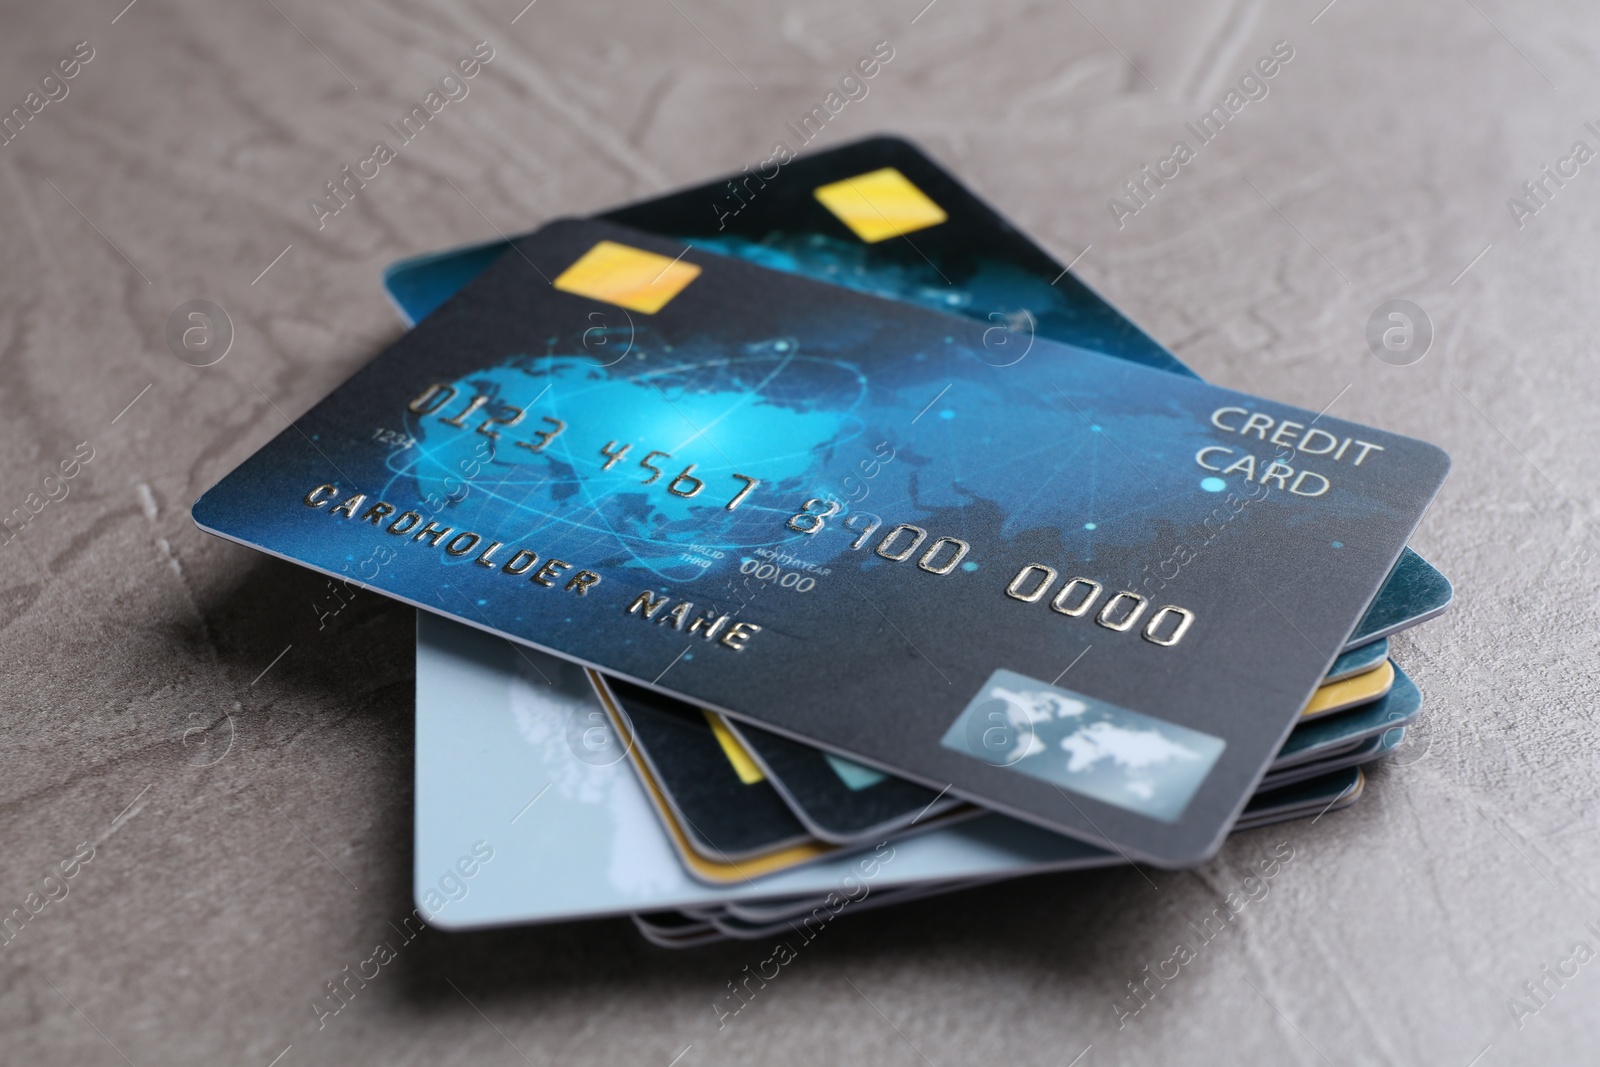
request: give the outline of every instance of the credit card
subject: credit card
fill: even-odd
[[[1302,711],[1298,724],[1369,703],[1382,697],[1390,691],[1396,677],[1396,671],[1392,663],[1386,660],[1366,671],[1337,681],[1321,685]]]
[[[1445,576],[1420,556],[1408,548],[1398,561],[1385,582],[1382,593],[1372,603],[1346,644],[1353,648],[1388,636],[1438,616],[1444,612],[1453,599],[1453,587]]]
[[[711,926],[726,937],[741,940],[761,940],[786,934],[795,939],[801,938],[836,917],[848,914],[853,916],[874,910],[991,884],[1002,879],[987,879],[982,881],[933,883],[896,889],[866,898],[857,906],[832,906],[825,898],[789,917],[764,921],[752,921],[736,915],[718,915],[709,920]]]
[[[1394,562],[1449,468],[1443,451],[1418,441],[1035,338],[1029,357],[995,365],[995,340],[980,324],[706,255],[604,223],[564,220],[536,233],[204,495],[192,509],[201,528],[334,574],[388,549],[366,586],[738,716],[1162,866],[1200,863],[1213,852]],[[584,348],[598,317],[622,316],[636,333],[636,352],[601,365]],[[753,582],[741,566],[762,556],[813,582]],[[989,716],[1011,708],[1014,738],[992,747]],[[1117,755],[1128,735],[1157,739],[1154,758]],[[1105,649],[1073,667],[1072,689],[1051,685],[1092,644]],[[873,512],[845,480],[872,479]],[[1169,580],[1152,569],[1163,559],[1182,561]],[[404,443],[383,443],[396,422]]]
[[[812,915],[818,907],[827,907],[827,900],[824,896],[803,899],[789,898],[782,901],[741,901],[731,902],[705,918],[719,927],[721,920],[731,920],[755,928]],[[988,878],[979,880],[957,880],[928,883],[885,891],[883,902],[896,904],[952,891],[998,883],[1006,878]]]
[[[1280,751],[1271,772],[1279,772],[1288,767],[1327,757],[1343,751],[1355,742],[1364,741],[1393,727],[1408,725],[1420,712],[1423,701],[1421,692],[1403,671],[1396,667],[1393,685],[1384,697],[1363,706],[1303,723],[1292,732]]]
[[[1405,727],[1393,727],[1360,743],[1351,750],[1341,755],[1284,770],[1275,774],[1269,774],[1263,781],[1263,791],[1270,791],[1348,768],[1361,767],[1392,754],[1404,741]]]
[[[722,720],[758,761],[769,782],[809,831],[819,839],[845,845],[867,839],[882,839],[928,817],[961,804],[958,799],[860,765],[754,725]]]
[[[726,840],[740,834],[737,844],[743,849],[736,857],[719,852],[714,841],[667,793],[655,765],[647,756],[631,721],[622,711],[608,686],[597,685],[593,671],[585,674],[605,710],[609,725],[636,772],[644,792],[684,869],[695,879],[713,885],[746,883],[824,859],[843,851],[804,833],[790,812],[762,810],[763,819],[728,822],[714,811],[707,823]],[[678,754],[694,747],[675,735],[674,724],[657,722],[647,711],[641,717],[658,741],[665,737],[667,752]],[[725,795],[731,807],[745,802],[749,794],[742,784],[731,786],[725,782],[722,790],[711,789],[711,796]],[[690,791],[690,803],[704,810],[706,791]]]
[[[1354,804],[1364,795],[1367,779],[1361,769],[1356,767],[1258,793],[1236,826],[1240,830],[1252,829],[1300,818],[1316,818],[1323,814],[1341,810]]]
[[[630,916],[635,926],[646,940],[659,947],[677,949],[692,948],[727,940],[729,936],[717,930],[710,922],[677,912],[657,912]]]
[[[1388,658],[1389,642],[1385,639],[1382,638],[1342,652],[1324,677],[1323,685],[1365,673],[1380,666]]]
[[[618,681],[611,686],[638,751],[648,765],[654,782],[688,834],[690,847],[703,858],[728,865],[815,840],[777,791],[762,775],[742,775],[723,750],[705,713],[652,690]]]
[[[707,918],[730,917],[757,924],[781,921],[804,914],[825,902],[825,896],[779,898],[767,900],[730,901],[720,907],[715,915]]]
[[[600,217],[776,269],[968,317],[989,327],[1015,328],[1021,336],[993,332],[995,346],[1019,350],[1032,334],[1188,376],[1195,373],[915,146],[898,138],[876,137],[795,159],[768,177],[740,174],[649,201],[619,208]],[[384,271],[385,289],[409,324],[420,321],[511,247],[506,240],[401,260]],[[1350,638],[1352,648],[1441,614],[1451,601],[1451,584],[1421,557],[1407,548]],[[898,239],[865,240],[851,224],[850,204],[827,206],[818,190],[863,188],[863,180],[876,175],[877,186],[866,185],[890,211],[922,211],[923,226]],[[626,336],[597,328],[590,343],[597,350],[627,344]],[[898,173],[904,184],[883,176],[886,169]],[[873,223],[877,213],[869,205],[864,211]]]

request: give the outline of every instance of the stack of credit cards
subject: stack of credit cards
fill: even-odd
[[[1174,869],[1206,862],[1230,831],[1334,811],[1362,797],[1365,765],[1397,748],[1422,696],[1388,654],[1387,635],[1440,614],[1452,598],[1449,581],[1405,544],[1448,472],[1448,457],[1426,442],[1207,384],[914,147],[877,137],[582,220],[559,220],[518,238],[406,260],[389,268],[384,283],[412,330],[201,497],[192,510],[201,528],[418,606],[416,895],[422,915],[447,928],[630,914],[649,939],[673,947],[815,925],[835,915],[1019,875],[1136,862]]]

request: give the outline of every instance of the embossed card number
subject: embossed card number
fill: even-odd
[[[1144,640],[1161,647],[1174,647],[1188,634],[1197,617],[1192,610],[1174,605],[1164,605],[1151,614],[1139,634]],[[1049,601],[1050,611],[1072,618],[1087,616],[1099,601],[1105,585],[1084,576],[1069,577]],[[1149,604],[1148,598],[1130,591],[1119,591],[1101,603],[1093,621],[1118,634],[1131,631],[1144,616]],[[1020,569],[1004,590],[1006,596],[1024,603],[1039,603],[1060,577],[1057,569],[1041,564],[1029,564]],[[873,549],[876,555],[892,562],[905,562],[928,542],[929,532],[910,523],[899,523],[883,534]],[[958,538],[943,536],[934,539],[917,560],[918,569],[939,576],[949,575],[966,559],[972,545]],[[844,507],[837,501],[813,497],[785,522],[788,529],[809,537],[821,532]],[[861,511],[844,518],[840,526],[858,534],[849,547],[858,551],[882,526],[881,518]]]
[[[455,415],[440,413],[459,395],[456,387],[443,383],[433,383],[406,406],[409,411],[420,416],[439,414],[439,422],[458,429],[465,428],[469,418],[490,407],[494,399],[490,396],[478,393]],[[475,428],[475,432],[497,440],[501,439],[500,429],[518,426],[526,416],[526,408],[502,403]],[[567,429],[567,423],[552,416],[540,416],[554,428],[534,431],[531,440],[508,438],[512,444],[538,454]],[[685,498],[695,498],[705,487],[705,482],[694,474],[697,464],[691,463],[666,483],[668,493]],[[611,439],[597,451],[604,461],[599,468],[603,471],[609,471],[628,456],[633,444]],[[744,483],[723,506],[728,511],[735,510],[762,481],[736,472],[731,478]],[[655,484],[665,471],[652,462],[659,459],[671,459],[671,453],[652,449],[637,465],[652,473],[640,482],[645,485]]]
[[[1196,618],[1194,611],[1173,605],[1167,605],[1157,609],[1140,632],[1145,640],[1162,647],[1174,647],[1188,633]],[[1076,618],[1086,616],[1098,601],[1104,589],[1103,584],[1085,577],[1069,577],[1049,601],[1050,610],[1064,616]],[[1097,624],[1115,632],[1127,632],[1133,629],[1150,605],[1148,599],[1129,590],[1115,593],[1103,603],[1094,617]],[[1005,594],[1015,600],[1030,604],[1039,602],[1054,586],[1059,575],[1055,568],[1036,563],[1023,566],[1006,587]]]

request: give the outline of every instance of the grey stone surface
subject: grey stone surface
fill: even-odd
[[[22,4],[0,8],[0,105],[10,110],[82,39],[95,56],[0,154],[0,509],[9,513],[84,441],[94,458],[1,552],[0,915],[21,906],[84,841],[94,856],[0,951],[0,1060],[8,1064],[667,1063],[1157,1063],[1496,1064],[1593,1062],[1600,1029],[1600,963],[1568,963],[1575,941],[1600,950],[1596,735],[1596,347],[1600,164],[1585,166],[1519,227],[1506,199],[1594,133],[1600,21],[1579,3],[1196,0],[1182,5],[951,0],[777,5],[480,0],[470,5],[167,0]],[[392,259],[648,195],[758,161],[876,40],[891,41],[896,58],[818,143],[887,129],[915,138],[1056,253],[1080,273],[1212,380],[1434,440],[1455,454],[1456,472],[1415,543],[1458,583],[1452,613],[1395,644],[1426,695],[1425,741],[1374,775],[1361,805],[1321,821],[1238,835],[1204,870],[1044,877],[888,910],[832,925],[720,1029],[710,1004],[772,949],[756,943],[674,954],[646,946],[624,921],[455,935],[426,931],[320,1030],[311,1004],[410,910],[412,612],[366,595],[318,629],[322,579],[199,534],[186,514],[193,497],[399,334],[378,273]],[[473,86],[320,230],[306,204],[480,39],[496,52]],[[1278,39],[1295,57],[1149,204],[1116,226],[1106,202],[1141,165],[1154,162]],[[1294,854],[1269,887],[1133,1015],[1130,992],[1282,841]],[[223,305],[237,332],[227,358],[205,369],[175,359],[164,338],[169,312],[195,297]],[[1424,307],[1437,336],[1419,363],[1389,367],[1366,350],[1368,314],[1396,297]]]

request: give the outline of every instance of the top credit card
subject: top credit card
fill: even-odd
[[[878,136],[795,158],[760,174],[744,173],[607,211],[600,218],[771,268],[947,312],[1186,375],[1197,375],[915,145],[896,137]],[[399,309],[414,325],[509,249],[510,239],[490,243],[410,258],[386,268],[383,283]],[[1373,641],[1444,612],[1453,594],[1447,578],[1407,547],[1348,641],[1353,646]],[[885,213],[926,224],[901,237],[869,240],[852,223],[861,221],[861,201],[826,204],[815,191],[845,182],[883,200]],[[908,202],[924,207],[919,215],[903,213]]]
[[[535,233],[204,495],[192,509],[200,527],[466,622],[738,716],[1162,866],[1192,865],[1213,853],[1444,479],[1449,459],[1434,446],[1037,338],[1024,352],[1003,329],[780,274],[606,223],[561,220]]]

